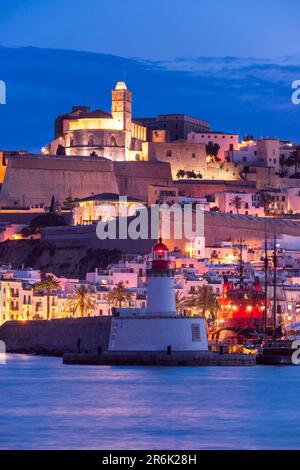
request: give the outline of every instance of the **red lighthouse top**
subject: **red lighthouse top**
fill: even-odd
[[[156,244],[153,248],[153,253],[152,270],[166,270],[170,269],[169,262],[168,254],[169,250],[167,246],[162,242],[162,238],[159,238],[159,243]]]

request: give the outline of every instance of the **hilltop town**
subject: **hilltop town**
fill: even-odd
[[[274,287],[274,268],[277,275],[276,314],[280,323],[294,323],[299,319],[300,291],[300,146],[293,142],[281,141],[279,137],[242,136],[213,129],[213,125],[205,120],[183,114],[166,114],[149,117],[133,117],[132,112],[132,94],[124,82],[118,82],[112,92],[111,110],[91,109],[86,105],[74,106],[70,112],[57,116],[53,141],[42,143],[40,155],[13,148],[1,151],[0,179],[1,183],[0,202],[0,276],[0,325],[8,320],[25,320],[60,318],[79,315],[77,306],[82,290],[90,300],[81,311],[82,316],[111,315],[116,305],[144,309],[147,302],[146,274],[148,257],[156,237],[146,240],[99,240],[95,228],[101,217],[98,209],[107,203],[120,209],[119,196],[127,196],[126,208],[141,204],[148,208],[153,204],[201,204],[204,212],[203,243],[172,238],[166,240],[171,250],[170,257],[175,267],[175,286],[178,311],[186,315],[198,314],[195,298],[200,288],[207,287],[217,301],[224,295],[224,283],[238,284],[242,265],[244,287],[256,282],[268,289],[270,299],[269,312],[271,316]],[[210,321],[222,321],[220,310],[213,302],[204,309]],[[274,238],[276,234],[277,265],[273,267]],[[266,257],[270,272],[266,278]],[[198,308],[204,300],[198,299]]]

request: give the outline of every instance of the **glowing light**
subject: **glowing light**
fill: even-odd
[[[124,81],[118,81],[115,88],[117,90],[126,90],[127,88],[127,87]]]

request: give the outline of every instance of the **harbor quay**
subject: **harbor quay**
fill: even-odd
[[[102,355],[65,353],[63,356],[63,363],[69,365],[103,365],[148,366],[171,366],[175,367],[190,366],[252,366],[256,365],[256,359],[254,355],[238,354],[220,354],[209,351],[195,352],[171,352],[163,351],[149,352],[145,351],[141,352],[104,352]]]
[[[252,366],[256,364],[255,356],[244,354],[231,354],[208,351],[185,351],[179,352],[166,349],[165,351],[108,351],[112,317],[98,317],[59,319],[47,321],[30,321],[25,324],[18,321],[8,322],[0,328],[0,340],[6,344],[6,353],[12,353],[63,357],[63,364],[98,365],[138,365],[193,366]]]

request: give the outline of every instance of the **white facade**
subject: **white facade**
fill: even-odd
[[[220,148],[218,154],[218,156],[223,162],[226,158],[226,152],[231,151],[238,150],[239,146],[239,136],[236,134],[229,134],[218,132],[192,132],[194,131],[188,133],[187,139],[189,142],[198,143],[208,144],[211,142],[215,144],[219,145]]]
[[[172,351],[204,351],[208,350],[208,344],[206,330],[206,321],[204,318],[176,317],[166,318],[153,318],[149,317],[131,318],[116,318],[112,320],[111,330],[109,344],[109,351],[166,351],[170,347]]]
[[[147,287],[147,291],[148,303],[147,308],[148,314],[154,315],[167,316],[176,316],[175,292],[174,289],[174,276],[148,276]]]
[[[250,215],[260,217],[264,217],[264,207],[256,207],[257,202],[256,193],[243,193],[228,191],[229,192],[223,191],[225,192],[215,193],[215,202],[217,206],[221,212],[236,214]],[[240,198],[240,208],[236,208],[234,200],[238,197]]]
[[[279,173],[280,169],[280,143],[278,139],[273,139],[266,138],[262,139],[258,139],[255,143],[255,141],[246,142],[239,145],[238,148],[231,151],[226,152],[226,159],[234,163],[246,164],[262,164],[269,168],[274,168],[275,173]]]

